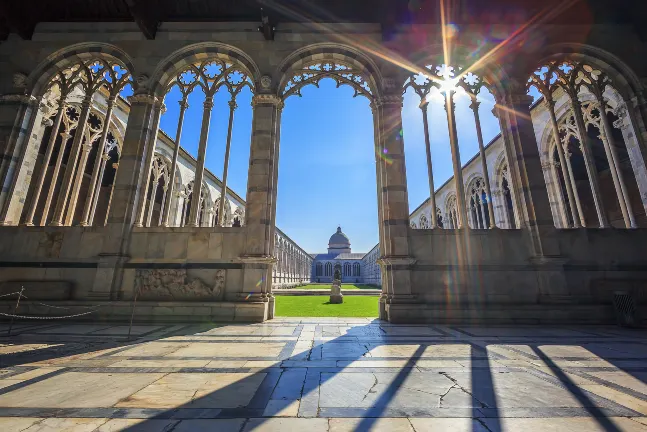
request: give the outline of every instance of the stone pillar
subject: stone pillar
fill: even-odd
[[[271,291],[271,275],[272,267],[277,261],[274,242],[279,153],[280,123],[283,102],[276,94],[256,94],[252,99],[253,113],[252,132],[248,176],[245,229],[246,233],[244,255],[240,257],[244,264],[242,293],[226,293],[230,300],[239,301],[249,293],[252,301],[267,303],[267,318],[273,317],[274,300]],[[285,271],[282,275],[284,281]],[[227,198],[223,193],[222,198]]]
[[[577,95],[574,91],[570,96],[572,105],[573,112],[580,140],[580,146],[584,159],[593,198],[598,218],[600,228],[604,228],[608,226],[607,216],[605,211],[599,185],[598,175],[591,149],[590,139],[588,138],[587,129],[583,118],[581,106]]]
[[[51,220],[50,225],[59,226],[63,224],[63,220],[67,206],[67,201],[73,186],[74,175],[77,165],[77,161],[88,125],[87,124],[91,108],[92,94],[90,93],[85,96],[82,103],[82,107],[68,160],[60,188],[52,221]],[[80,165],[79,170],[84,169]]]
[[[95,189],[98,196],[100,190],[102,177],[105,166],[104,157],[106,153],[106,142],[112,118],[112,114],[114,106],[115,97],[111,96],[108,100],[108,104],[101,135],[98,143],[97,152],[94,163],[93,170],[89,186],[87,197],[85,201],[81,222],[81,226],[88,226],[90,223],[90,214],[94,207],[94,199]]]
[[[377,101],[380,133],[380,147],[376,155],[376,161],[380,166],[382,187],[380,193],[381,197],[378,201],[378,206],[382,205],[381,214],[382,233],[384,244],[384,252],[380,259],[380,263],[383,269],[383,283],[386,288],[385,308],[389,319],[398,320],[397,316],[408,312],[405,304],[417,301],[411,290],[411,266],[416,263],[409,250],[409,210],[403,135],[402,130],[402,97],[401,90],[388,84],[385,90],[386,94]]]
[[[184,95],[182,100],[179,102],[180,106],[180,111],[176,133],[172,164],[170,170],[168,188],[169,197],[174,196],[175,180],[177,169],[177,162],[179,153],[182,131],[184,117],[185,113],[189,106],[187,100],[188,95]],[[169,227],[169,217],[172,200],[168,199],[165,206],[163,206],[163,214],[161,226]]]
[[[25,221],[25,226],[33,226],[33,221],[35,213],[40,197],[45,178],[47,174],[49,164],[58,135],[65,109],[65,95],[60,97],[57,114],[52,126],[50,137],[49,139],[39,175],[37,179],[32,198]]]
[[[227,192],[228,170],[230,153],[231,141],[233,129],[234,112],[237,107],[234,96],[232,98],[229,102],[230,111],[229,113],[228,130],[224,160],[222,183],[221,199],[219,203],[219,211],[218,209],[219,220],[215,222],[219,226],[225,226],[229,222],[226,221],[225,206],[227,198]]]
[[[483,227],[486,228],[496,228],[493,206],[491,188],[483,139],[479,111],[480,102],[473,95],[470,107],[473,111],[474,115],[478,141],[479,145],[479,151],[481,162],[481,168],[483,172],[484,179],[487,198],[488,213],[490,221],[489,227]],[[485,225],[485,219],[483,219],[484,223]]]
[[[140,205],[137,210],[137,215],[135,221],[135,226],[139,227],[143,226],[145,214],[147,193],[151,179],[151,173],[157,138],[159,131],[159,125],[161,117],[165,110],[164,105],[160,99],[155,99],[151,130],[152,132],[149,137],[150,141],[146,147],[146,152],[144,162],[145,172],[145,176],[142,180],[141,184],[139,184],[141,199]]]
[[[193,187],[190,211],[187,226],[195,227],[199,226],[200,211],[202,194],[202,185],[204,174],[204,169],[210,124],[211,114],[213,107],[213,96],[207,96],[203,105],[203,113],[201,129]]]
[[[422,112],[425,141],[428,174],[428,178],[430,194],[430,219],[431,229],[435,229],[438,225],[436,208],[435,193],[435,189],[433,176],[432,161],[430,139],[428,121],[428,110],[429,102],[425,99],[420,103],[420,108]]]
[[[460,158],[460,152],[458,142],[457,129],[455,115],[455,105],[453,97],[455,91],[450,89],[445,96],[445,108],[447,116],[449,131],[450,146],[452,155],[452,161],[457,204],[457,228],[469,228],[467,220],[467,209],[465,200],[464,183],[462,173],[462,166]]]
[[[98,299],[121,299],[120,289],[123,270],[123,263],[128,259],[130,236],[137,217],[137,210],[145,199],[144,190],[141,186],[145,181],[145,177],[150,174],[150,167],[145,164],[148,150],[150,146],[154,146],[155,142],[151,137],[155,133],[153,112],[158,112],[154,107],[156,100],[153,96],[145,94],[137,94],[129,98],[131,105],[128,122],[123,142],[119,166],[114,182],[103,246],[99,258],[98,267],[93,286],[88,296]]]
[[[0,145],[1,156],[0,167],[0,225],[18,225],[22,206],[22,201],[26,196],[30,178],[32,166],[25,166],[27,154],[33,147],[38,148],[39,128],[43,117],[37,97],[17,94],[0,96]],[[17,194],[17,189],[22,189],[24,193]]]
[[[566,158],[559,133],[559,129],[554,108],[555,102],[552,98],[546,97],[545,101],[546,107],[549,112],[550,116],[553,135],[561,166],[565,185],[567,192],[574,228],[580,228],[580,217],[576,203],[577,202],[575,197],[574,182],[572,181],[571,172],[568,168],[570,165],[570,161],[567,166]]]
[[[92,197],[91,207],[89,216],[87,220],[87,225],[93,225],[96,209],[98,202],[99,197],[101,190],[101,186],[107,162],[110,158],[108,154],[104,153],[101,158],[99,174],[98,175],[98,179],[94,187],[95,188],[95,192]]]
[[[566,163],[566,168],[565,173],[569,179],[573,193],[575,201],[575,207],[577,210],[577,214],[579,218],[581,228],[582,227],[586,227],[586,223],[584,215],[582,208],[581,202],[574,177],[571,161],[572,155],[567,145],[564,145],[564,152]]]
[[[546,186],[542,170],[539,152],[531,119],[529,107],[533,99],[520,91],[507,94],[496,106],[498,116],[501,126],[506,158],[508,165],[510,181],[509,185],[515,201],[520,227],[527,232],[531,254],[538,259],[559,256],[560,254]]]

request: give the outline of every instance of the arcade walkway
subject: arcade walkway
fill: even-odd
[[[261,325],[141,325],[133,328],[134,339],[126,341],[127,327],[108,324],[69,324],[52,321],[14,325],[12,338],[6,338],[6,323],[0,329],[0,431],[32,431],[55,430],[78,431],[296,431],[319,432],[366,431],[412,432],[433,431],[647,431],[647,333],[611,327],[552,328],[534,327],[399,326],[366,319],[276,319]]]

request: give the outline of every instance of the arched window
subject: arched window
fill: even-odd
[[[332,276],[333,274],[333,268],[332,263],[328,262],[325,265],[325,276]]]
[[[27,167],[33,172],[29,187],[16,189],[10,199],[20,199],[22,211],[21,219],[25,225],[77,225],[87,226],[92,224],[97,206],[108,211],[107,204],[98,203],[101,187],[106,181],[108,176],[115,177],[110,173],[113,164],[108,162],[119,152],[111,154],[110,135],[114,138],[114,120],[112,112],[117,98],[132,82],[130,74],[121,63],[102,58],[92,58],[62,69],[48,83],[39,105],[42,122],[35,123],[29,137],[36,137],[27,147],[22,166]],[[95,101],[99,101],[107,109],[100,108]],[[96,221],[104,221],[105,217],[101,215]],[[20,215],[13,215],[15,221]]]
[[[458,216],[457,209],[456,196],[452,195],[447,199],[446,210],[447,217],[449,226],[447,227],[450,229],[457,229],[459,225],[458,224]]]
[[[470,184],[468,188],[468,205],[470,222],[470,226],[474,229],[487,229],[490,225],[489,214],[487,204],[487,196],[485,186],[485,180],[481,177],[476,177]]]
[[[145,210],[146,214],[144,225],[148,227],[161,225],[162,221],[163,209],[166,203],[169,177],[169,166],[164,157],[158,154],[154,157],[150,172],[149,187],[146,198],[147,202]]]
[[[437,208],[437,223],[439,228],[444,228],[444,223],[441,210],[439,209],[441,208]]]
[[[343,275],[349,277],[352,275],[351,272],[351,264],[347,262],[345,262],[343,268]]]
[[[358,277],[361,276],[360,272],[360,268],[361,268],[359,263],[354,263],[353,266],[353,275],[354,277]]]
[[[636,132],[626,111],[627,102],[614,87],[608,73],[580,58],[566,58],[559,60],[552,60],[537,69],[528,79],[528,89],[530,94],[543,96],[543,103],[550,119],[544,127],[549,138],[542,143],[549,158],[542,166],[553,171],[550,176],[557,187],[548,189],[558,206],[562,222],[568,227],[622,227],[631,228],[647,224],[647,218],[641,196],[647,194],[646,169],[643,158],[627,150],[627,143],[636,144]]]
[[[429,229],[429,223],[426,215],[424,214],[422,214],[419,219],[419,225],[420,229]]]

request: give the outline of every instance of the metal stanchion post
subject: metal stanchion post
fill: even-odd
[[[16,315],[19,304],[21,299],[23,295],[24,287],[21,287],[14,311],[13,315]],[[11,335],[12,325],[13,327],[14,316],[12,316],[11,319],[10,324],[7,335],[9,336]]]
[[[130,322],[128,334],[128,340],[130,341],[131,336],[131,332],[134,316],[137,299],[141,288],[141,284],[138,288],[133,301],[133,305],[132,309]]]

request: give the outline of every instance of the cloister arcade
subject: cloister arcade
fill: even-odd
[[[4,157],[0,165],[0,230],[5,240],[1,249],[0,281],[9,287],[20,280],[34,287],[48,286],[58,301],[73,309],[103,301],[102,319],[126,319],[134,296],[146,304],[150,320],[168,311],[184,320],[207,314],[211,319],[259,321],[274,317],[273,283],[299,284],[310,276],[312,258],[275,227],[281,114],[285,99],[326,78],[353,87],[355,94],[369,99],[373,115],[380,244],[375,248],[382,278],[380,317],[395,322],[456,321],[609,321],[612,287],[640,291],[644,277],[644,235],[647,177],[645,162],[647,104],[640,77],[646,73],[610,45],[605,47],[569,46],[554,29],[545,29],[551,43],[529,52],[513,51],[514,63],[497,58],[475,63],[458,51],[447,65],[432,34],[424,46],[409,55],[399,41],[383,54],[327,32],[300,33],[268,43],[244,38],[248,24],[237,24],[217,35],[218,42],[206,42],[190,31],[177,39],[145,41],[126,35],[124,44],[88,25],[64,40],[51,37],[51,26],[31,42],[11,38],[0,45],[0,143]],[[411,87],[419,97],[426,142],[428,177],[430,198],[410,214],[402,124],[403,92]],[[245,199],[228,189],[228,163],[237,97],[243,90],[252,94],[251,142]],[[445,107],[454,177],[438,189],[434,184],[427,112],[433,104]],[[227,115],[229,125],[220,180],[205,168],[211,116]],[[205,93],[195,159],[181,148],[184,115],[191,91]],[[501,134],[486,146],[481,133],[481,91],[493,96]],[[182,94],[175,139],[160,132],[160,120],[165,110],[165,96],[173,87]],[[476,126],[479,153],[464,165],[461,159],[457,130]],[[458,95],[469,97],[475,123],[458,125],[454,109]],[[214,110],[213,99],[218,91],[229,93],[229,110]],[[376,26],[367,24],[355,29],[372,40],[380,37]]]

